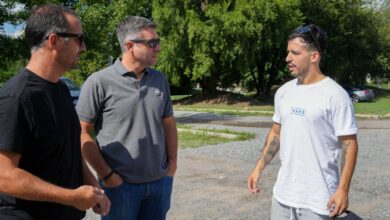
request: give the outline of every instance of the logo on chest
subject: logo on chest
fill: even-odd
[[[297,107],[291,107],[290,115],[291,114],[302,116],[305,116],[306,112],[306,109],[301,108]]]

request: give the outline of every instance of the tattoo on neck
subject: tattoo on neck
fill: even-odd
[[[279,150],[280,146],[279,138],[275,136],[274,136],[272,140],[269,145],[269,146],[266,152],[263,152],[260,156],[259,160],[263,160],[266,165],[272,160]]]

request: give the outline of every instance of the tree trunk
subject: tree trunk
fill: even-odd
[[[202,92],[204,92],[210,94],[215,93],[217,91],[218,79],[218,74],[215,74],[215,73],[208,77],[204,77],[200,82],[200,87],[202,88]]]
[[[266,85],[265,91],[265,95],[267,98],[271,96],[271,89],[274,84],[275,84],[276,78],[279,72],[279,69],[283,67],[282,62],[284,65],[284,58],[277,53],[278,54],[274,55],[278,57],[272,59],[273,61],[269,71],[269,79]]]
[[[258,76],[256,84],[257,88],[256,89],[256,95],[258,98],[262,98],[264,97],[265,79],[265,68],[267,60],[266,58],[262,58],[260,59],[259,59],[256,65],[257,65],[257,72]],[[267,55],[263,56],[266,57]]]

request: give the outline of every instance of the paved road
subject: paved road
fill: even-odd
[[[273,185],[280,162],[277,158],[268,166],[263,175],[260,186],[262,190],[260,194],[252,195],[246,191],[246,177],[254,165],[264,142],[265,137],[272,122],[270,117],[242,117],[218,115],[210,113],[175,112],[178,123],[190,123],[195,126],[219,128],[226,128],[256,133],[256,138],[250,141],[238,142],[203,147],[195,149],[184,149],[179,150],[178,170],[175,178],[171,209],[168,215],[168,220],[207,219],[230,219],[234,220],[269,219],[269,211]],[[358,162],[353,179],[350,195],[350,208],[363,219],[390,219],[390,120],[357,120],[360,129],[358,137],[359,143],[359,151]],[[89,212],[85,220],[96,220],[97,216]]]

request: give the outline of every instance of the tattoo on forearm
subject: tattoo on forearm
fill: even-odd
[[[341,145],[342,149],[341,154],[340,171],[340,175],[341,173],[344,168],[345,164],[345,160],[348,149],[350,147],[351,143],[350,141],[345,141],[343,142],[342,143],[342,147]]]
[[[279,150],[280,146],[279,138],[277,137],[273,137],[272,141],[271,141],[267,150],[261,154],[259,160],[263,160],[266,165],[272,160]]]

